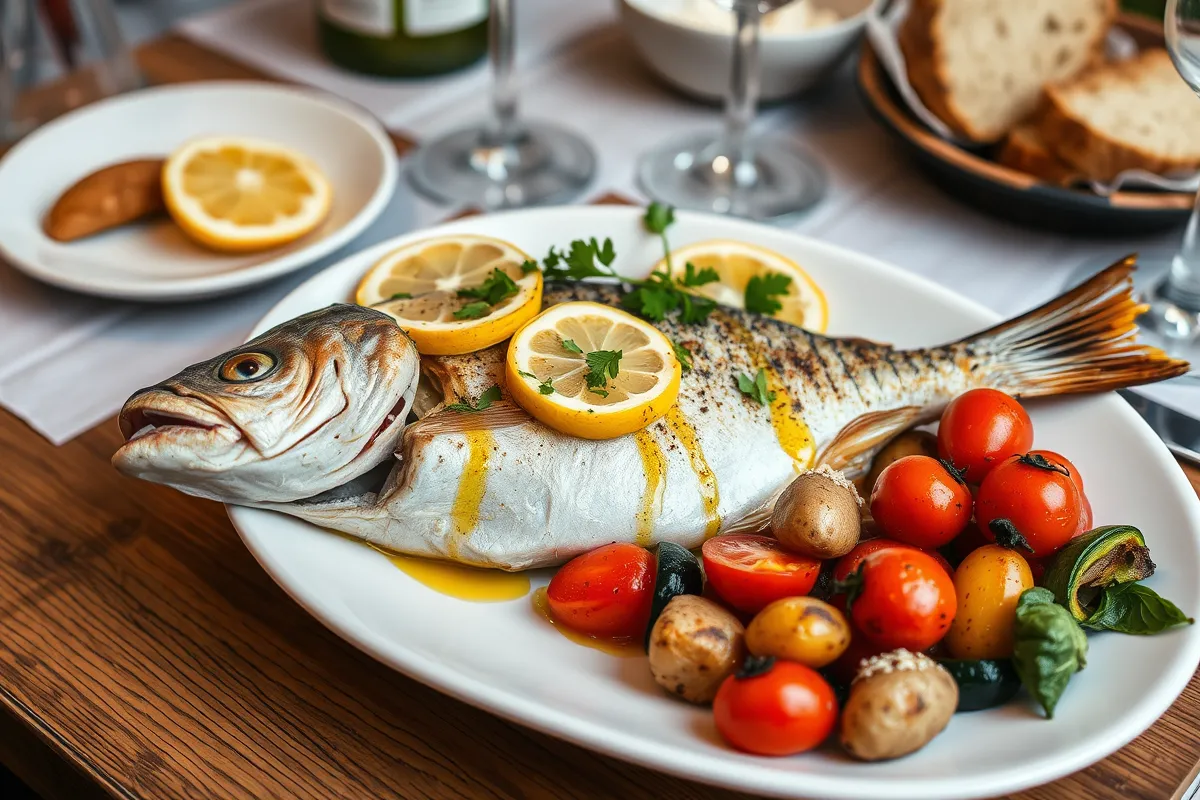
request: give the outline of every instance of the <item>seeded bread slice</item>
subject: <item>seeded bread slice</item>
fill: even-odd
[[[909,14],[901,28],[899,39],[905,58],[909,80],[925,105],[961,137],[981,143],[995,142],[1037,108],[1045,85],[1069,78],[1100,57],[1105,35],[1116,15],[1118,0],[914,0]]]
[[[1200,168],[1200,101],[1175,70],[1169,54],[1161,48],[1146,51],[1134,59],[1097,69],[1061,85],[1047,88],[1046,109],[1038,128],[1057,155],[1092,180],[1108,181],[1126,169],[1141,169],[1160,174]]]
[[[1000,164],[1033,176],[1044,182],[1060,185],[1068,185],[1079,177],[1079,172],[1057,157],[1043,137],[1036,123],[1025,122],[1014,128],[1005,138],[997,158]]]

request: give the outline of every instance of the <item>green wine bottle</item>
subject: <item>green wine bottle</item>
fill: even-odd
[[[377,76],[400,77],[419,77],[448,72],[472,64],[484,55],[487,49],[488,0],[318,0],[318,23],[321,46],[332,62],[351,70]]]

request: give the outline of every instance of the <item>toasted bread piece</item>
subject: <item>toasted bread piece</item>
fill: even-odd
[[[899,39],[906,61],[909,80],[925,105],[960,136],[983,144],[997,141],[1037,108],[1045,85],[1071,77],[1100,56],[1105,36],[1117,12],[1117,0],[913,0],[913,7],[902,26]]]
[[[1110,65],[1046,90],[1046,108],[1038,128],[1043,138],[1058,156],[1091,180],[1109,181],[1125,169],[1141,169],[1160,174],[1200,168],[1200,101],[1179,75],[1165,49],[1150,49],[1131,60]]]
[[[996,159],[1000,164],[1033,176],[1044,182],[1060,185],[1068,185],[1081,176],[1069,165],[1058,158],[1043,138],[1036,123],[1025,122],[1015,127],[1006,137]]]

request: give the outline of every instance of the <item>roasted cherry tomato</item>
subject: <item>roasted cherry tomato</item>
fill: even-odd
[[[547,599],[550,610],[556,620],[571,629],[587,635],[608,638],[636,638],[640,641],[648,624],[655,581],[655,560],[647,550],[632,544],[610,544],[576,557],[563,566],[553,577],[547,589]]]
[[[954,620],[957,600],[953,582],[942,566],[932,556],[912,548],[890,548],[869,555],[851,581],[859,584],[851,601],[851,618],[856,628],[871,641],[887,650],[903,647],[914,652],[926,650],[943,638]]]
[[[766,659],[758,663],[751,659],[742,671],[725,679],[718,691],[713,704],[714,721],[719,732],[734,748],[758,755],[785,756],[807,751],[821,744],[833,730],[838,711],[835,693],[822,676],[812,668],[794,662]]]
[[[894,548],[909,548],[918,550],[925,553],[936,560],[945,570],[948,576],[953,576],[954,571],[950,564],[941,554],[936,551],[914,548],[910,545],[890,539],[878,538],[860,542],[855,548],[836,562],[831,577],[836,581],[845,581],[869,555],[879,551]],[[840,609],[845,609],[845,594],[839,593],[834,595],[829,599],[830,604]]]
[[[956,616],[944,642],[951,656],[958,659],[993,659],[1012,658],[1013,650],[1016,606],[1021,593],[1035,585],[1029,565],[1017,551],[990,544],[975,550],[966,557],[957,570],[954,579],[957,604]]]
[[[1059,464],[1068,471],[1079,493],[1081,502],[1081,510],[1079,522],[1076,532],[1076,536],[1089,531],[1093,528],[1093,517],[1091,505],[1085,493],[1081,474],[1072,462],[1056,452],[1045,450],[1035,450],[1030,452],[1030,455],[1039,455],[1051,462]]]
[[[706,577],[713,590],[723,600],[741,612],[756,613],[773,601],[787,597],[804,596],[813,589],[820,571],[820,560],[791,553],[783,548],[776,539],[760,535],[738,534],[717,537],[707,540],[702,547],[703,564]]]
[[[963,481],[953,474],[937,459],[921,455],[914,455],[901,458],[889,465],[880,473],[871,495],[870,503],[871,515],[888,537],[922,548],[937,548],[949,542],[962,531],[971,518],[972,508],[971,494]]]
[[[938,429],[938,450],[941,457],[949,461],[957,468],[966,470],[965,479],[971,483],[979,483],[994,466],[1010,456],[1028,451],[1033,442],[1033,426],[1028,414],[1017,401],[1005,393],[991,389],[973,389],[957,397],[944,410]]]
[[[997,538],[997,521],[1008,521],[999,523],[999,529],[1013,528],[1024,538],[1030,548],[1028,555],[1041,558],[1051,555],[1063,547],[1078,531],[1082,509],[1082,502],[1074,481],[1062,466],[1039,456],[1023,455],[1009,458],[992,470],[980,486],[976,506],[976,517],[983,534],[990,540],[1009,546],[1016,546],[1017,542]]]

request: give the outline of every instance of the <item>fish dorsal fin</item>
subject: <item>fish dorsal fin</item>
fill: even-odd
[[[905,406],[899,408],[866,413],[856,418],[845,426],[818,454],[816,465],[825,464],[836,470],[853,471],[864,466],[860,462],[900,432],[920,421],[925,413],[923,408],[915,406]]]
[[[530,415],[514,403],[501,400],[485,409],[473,412],[450,411],[442,408],[407,426],[405,435],[433,435],[459,433],[470,431],[491,430],[518,426],[532,421]]]

